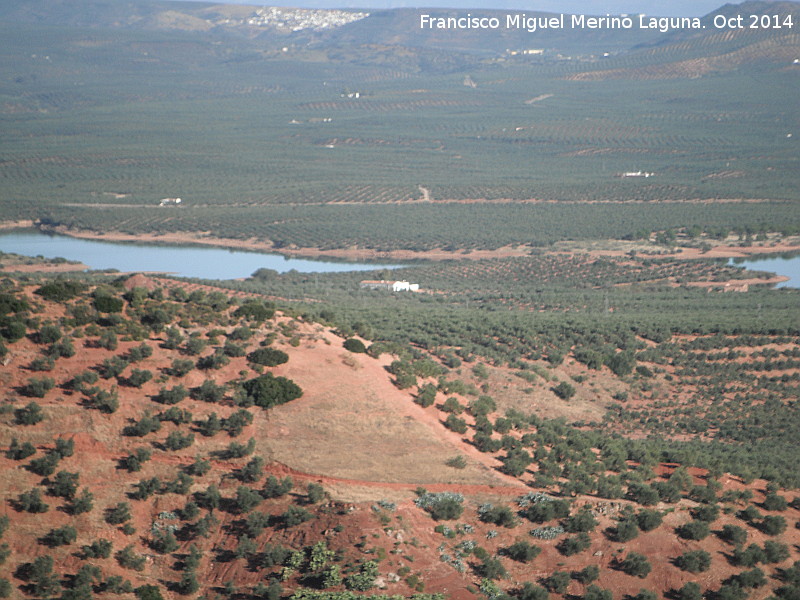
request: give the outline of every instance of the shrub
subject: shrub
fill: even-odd
[[[287,510],[281,517],[284,528],[293,527],[301,524],[315,517],[312,514],[303,508],[292,505]]]
[[[634,519],[627,519],[622,521],[614,528],[613,535],[614,540],[622,543],[627,542],[635,538],[639,535],[639,527],[637,523]]]
[[[618,568],[625,573],[629,575],[644,578],[649,574],[652,568],[646,557],[643,555],[631,551],[625,559],[618,563]]]
[[[73,298],[85,290],[86,286],[82,283],[68,280],[59,280],[46,283],[36,290],[34,293],[48,300],[61,303]]]
[[[56,475],[48,484],[48,494],[52,496],[68,499],[72,499],[75,495],[77,491],[79,479],[78,473],[72,473],[65,471],[59,471]]]
[[[199,387],[191,389],[191,396],[193,399],[211,403],[220,403],[224,398],[226,390],[226,386],[217,384],[212,380],[206,380]]]
[[[16,504],[18,509],[25,512],[34,513],[43,513],[48,511],[49,507],[46,503],[42,501],[40,489],[34,488],[27,492],[23,492],[19,497]]]
[[[709,535],[710,531],[708,523],[704,521],[697,521],[695,520],[678,527],[676,531],[681,538],[689,540],[701,540]]]
[[[508,573],[502,563],[498,558],[486,557],[478,567],[477,570],[481,576],[487,579],[494,580],[507,577]]]
[[[137,388],[141,388],[146,383],[152,379],[153,375],[151,371],[147,370],[133,369],[130,375],[126,378],[125,383],[129,386]]]
[[[303,392],[299,386],[291,380],[284,377],[275,377],[270,373],[268,373],[244,382],[243,387],[249,399],[256,405],[266,409],[282,404],[301,397]]]
[[[724,541],[735,546],[743,545],[747,538],[747,531],[740,527],[733,525],[724,525],[718,536]]]
[[[687,552],[676,558],[675,561],[676,566],[682,570],[693,573],[698,573],[706,571],[709,569],[711,562],[711,555],[707,552],[703,550],[696,550]]]
[[[194,442],[194,434],[192,433],[182,434],[180,431],[177,430],[170,432],[164,443],[167,450],[176,451],[190,447]]]
[[[577,535],[563,540],[558,544],[557,548],[562,555],[567,556],[572,556],[584,551],[589,548],[591,544],[591,540],[588,534],[584,532],[582,532]]]
[[[351,352],[356,353],[366,353],[366,348],[364,344],[361,340],[354,338],[350,338],[345,341],[343,345],[345,349]]]
[[[636,520],[639,527],[642,531],[648,532],[655,529],[661,525],[663,519],[661,513],[655,510],[649,510],[645,509],[638,512],[636,516]]]
[[[31,377],[22,390],[23,395],[35,398],[43,398],[55,385],[54,379],[47,377]],[[34,424],[32,423],[23,423],[18,420],[19,424]]]
[[[171,366],[168,371],[169,374],[175,377],[182,377],[189,373],[190,371],[194,369],[195,365],[193,361],[189,359],[174,359],[171,364]]]
[[[702,600],[703,596],[701,587],[695,582],[689,582],[676,591],[675,596],[676,600]]]
[[[264,460],[261,456],[256,456],[249,461],[240,471],[238,475],[240,480],[244,482],[251,483],[257,482],[262,477],[263,473]]]
[[[566,531],[571,533],[586,532],[590,532],[594,530],[598,523],[589,510],[581,510],[581,511],[564,519],[562,525]]]
[[[96,540],[89,545],[85,545],[81,548],[83,557],[86,559],[97,558],[107,558],[110,556],[112,548],[112,544],[109,540],[100,538],[102,539]]]
[[[490,523],[508,528],[514,528],[517,524],[517,519],[515,513],[508,506],[500,506],[484,505],[479,508],[479,517],[482,522]]]
[[[106,510],[105,520],[108,524],[115,525],[120,525],[131,519],[130,505],[126,502],[119,502],[117,505]]]
[[[249,301],[244,303],[233,312],[234,317],[243,318],[249,320],[260,322],[270,319],[274,316],[275,311],[273,307],[264,303],[255,301]]]
[[[293,482],[291,478],[287,477],[282,480],[278,480],[274,475],[270,475],[261,494],[265,499],[278,498],[288,493],[293,488]]]
[[[49,453],[42,457],[34,459],[28,464],[28,469],[32,472],[43,477],[51,476],[55,471],[60,459],[59,455],[53,453]]]
[[[458,455],[449,459],[445,462],[446,466],[458,469],[462,469],[466,468],[467,464],[466,458],[462,455]]]
[[[44,537],[42,541],[46,545],[50,547],[55,547],[72,544],[77,538],[77,531],[73,526],[67,525],[62,527],[50,530]]]
[[[34,425],[40,422],[44,419],[44,414],[40,406],[35,402],[31,402],[23,408],[14,410],[15,422],[19,425]],[[48,379],[49,383],[45,381],[42,385],[45,389],[39,396],[37,391],[34,395],[41,398],[45,395],[46,391],[52,388],[54,384],[54,380]],[[33,385],[33,379],[29,381],[29,386]]]
[[[165,405],[173,405],[179,403],[187,397],[188,391],[181,384],[169,389],[163,386],[154,400]]]
[[[146,412],[141,419],[133,424],[126,427],[123,432],[128,436],[142,437],[151,433],[158,432],[161,428],[161,422],[155,417]]]
[[[520,540],[508,547],[505,552],[511,559],[519,562],[526,563],[532,561],[540,554],[541,550],[538,546],[529,543],[523,540]]]
[[[8,450],[6,452],[6,458],[13,460],[22,460],[36,453],[36,448],[31,443],[26,441],[21,444],[18,441],[16,437],[11,439],[12,440]]]
[[[349,576],[345,578],[345,587],[350,590],[357,591],[366,591],[373,587],[378,573],[378,565],[376,561],[367,561],[361,565],[358,573]]]
[[[564,400],[569,400],[575,395],[576,391],[574,387],[570,383],[563,381],[558,384],[558,385],[553,387],[552,390],[558,397]]]
[[[764,562],[769,563],[779,563],[789,558],[789,549],[787,545],[782,543],[771,540],[767,540],[764,544],[764,555],[765,557]]]
[[[436,494],[425,492],[415,499],[415,504],[419,507],[427,511],[436,520],[453,520],[459,518],[463,512],[463,496],[456,493],[445,492]]]
[[[566,592],[570,582],[570,574],[565,571],[557,571],[553,573],[543,581],[544,586],[552,593],[563,594]]]
[[[787,527],[787,523],[785,518],[781,516],[765,516],[758,528],[764,533],[771,536],[779,535],[785,531]]]
[[[466,421],[460,418],[455,416],[454,414],[450,414],[445,421],[444,424],[447,428],[456,433],[461,434],[465,434],[468,428]]]
[[[590,565],[579,571],[572,572],[572,578],[584,585],[587,585],[598,579],[599,575],[599,567],[596,565]]]
[[[325,492],[324,487],[320,485],[315,483],[309,483],[307,487],[307,496],[309,503],[315,504],[322,501],[325,497]]]
[[[772,492],[767,495],[762,505],[763,509],[769,511],[783,511],[787,509],[788,504],[786,499],[776,493]]]
[[[141,556],[134,551],[133,545],[129,545],[115,554],[115,558],[120,566],[124,568],[132,569],[136,571],[140,571],[144,570],[145,562],[146,562],[145,557]]]
[[[93,301],[94,308],[99,312],[104,313],[116,313],[121,312],[124,304],[123,300],[120,298],[104,295],[96,295]]]

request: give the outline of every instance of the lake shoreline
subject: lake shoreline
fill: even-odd
[[[526,245],[506,246],[492,250],[459,249],[455,250],[438,249],[425,251],[405,250],[379,250],[355,247],[332,249],[324,249],[317,247],[275,246],[272,242],[251,238],[245,240],[217,237],[209,232],[154,234],[148,233],[134,234],[71,229],[63,226],[48,226],[38,225],[31,221],[0,223],[0,230],[33,229],[43,233],[52,233],[79,239],[149,245],[155,244],[206,247],[281,255],[285,257],[339,262],[418,261],[473,260],[524,257],[543,249]],[[800,252],[800,239],[795,243],[781,243],[770,245],[735,246],[723,243],[708,250],[690,247],[679,247],[677,253],[662,256],[681,259],[733,258],[752,258],[762,254],[774,254]],[[597,256],[619,256],[625,254],[624,250],[579,249],[582,244],[578,243],[575,252],[582,252]],[[544,252],[563,252],[555,248]]]

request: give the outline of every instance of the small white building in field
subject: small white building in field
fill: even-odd
[[[360,288],[367,289],[384,290],[394,292],[408,291],[417,292],[420,288],[419,284],[413,283],[406,281],[369,280],[364,280],[360,282]]]

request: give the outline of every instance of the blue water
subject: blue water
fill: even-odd
[[[742,266],[753,270],[773,272],[783,276],[789,277],[788,281],[777,284],[777,287],[800,287],[800,255],[791,257],[753,258],[745,260],[737,259],[730,259],[729,264],[738,266]]]
[[[373,270],[387,268],[397,268],[403,265],[343,262],[334,262],[289,258],[280,255],[205,247],[191,247],[128,244],[79,239],[60,235],[49,235],[37,232],[0,233],[0,251],[28,256],[60,257],[80,262],[95,270],[114,269],[124,272],[160,272],[174,274],[179,276],[209,279],[231,279],[248,277],[259,268],[268,268],[282,273],[292,270],[300,272],[340,272]]]

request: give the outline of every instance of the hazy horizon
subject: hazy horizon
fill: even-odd
[[[300,8],[364,8],[369,9],[406,8],[415,8],[500,9],[592,14],[643,13],[660,16],[703,16],[727,3],[722,0],[677,0],[666,6],[659,0],[501,0],[494,2],[483,0],[432,0],[427,2],[418,0],[303,0],[267,1],[215,0],[218,2],[236,4],[248,4],[258,6],[290,6]]]

